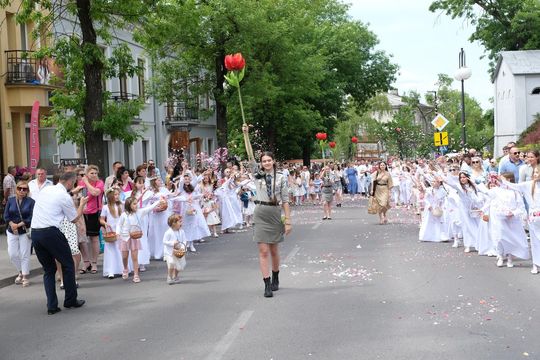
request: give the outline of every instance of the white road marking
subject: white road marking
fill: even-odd
[[[314,230],[316,230],[322,223],[323,222],[319,222],[315,224],[312,228]]]
[[[212,353],[205,360],[218,360],[222,359],[225,354],[231,346],[236,338],[240,332],[245,326],[255,311],[247,310],[242,312],[238,318],[233,324],[228,331],[217,344],[214,349]]]
[[[290,262],[295,256],[297,254],[301,247],[295,246],[287,256],[283,262],[283,264],[286,264]]]

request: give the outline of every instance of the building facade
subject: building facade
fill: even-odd
[[[115,46],[121,43],[128,45],[135,62],[142,70],[133,77],[104,79],[104,90],[111,93],[111,101],[125,101],[136,98],[144,98],[145,105],[139,116],[133,119],[131,126],[141,132],[141,139],[130,145],[104,135],[103,140],[105,169],[109,169],[114,161],[121,161],[129,168],[134,168],[138,165],[151,159],[162,169],[170,153],[180,154],[193,162],[196,154],[202,152],[213,152],[216,147],[216,121],[213,101],[207,96],[199,98],[196,105],[188,110],[182,100],[167,104],[161,104],[147,94],[146,86],[152,77],[152,63],[146,55],[143,47],[134,41],[131,32],[117,28],[110,46],[101,40],[101,47],[106,57],[110,56]],[[14,1],[11,6],[0,10],[0,15],[7,20],[0,24],[0,52],[3,56],[0,62],[0,73],[6,74],[0,84],[0,123],[2,158],[1,171],[5,173],[9,165],[29,166],[30,162],[30,119],[32,107],[36,100],[39,101],[40,119],[51,111],[50,95],[55,88],[42,73],[54,73],[61,76],[51,59],[41,60],[32,58],[32,52],[45,45],[38,40],[30,39],[34,24],[16,24],[15,17],[20,4]],[[84,147],[69,143],[59,144],[54,128],[46,128],[40,122],[39,131],[40,154],[39,166],[45,167],[51,175],[63,164],[86,163]],[[81,32],[73,19],[64,17],[54,24],[53,41],[56,34],[66,34],[66,28],[76,35]],[[212,114],[203,118],[202,114]]]
[[[536,114],[540,113],[540,50],[531,50],[527,51],[517,51],[501,52],[492,80],[494,84],[495,129],[494,154],[497,158],[502,155],[502,149],[508,142],[517,140],[522,132],[532,124]]]

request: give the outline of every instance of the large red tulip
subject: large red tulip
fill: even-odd
[[[228,71],[241,71],[245,66],[245,60],[242,55],[241,53],[237,53],[233,55],[226,55],[225,58],[225,66]]]
[[[356,143],[354,144],[358,143],[358,138],[355,136],[354,135],[351,139],[352,143]]]
[[[327,138],[327,134],[325,133],[320,132],[316,134],[316,139],[319,140],[326,140]]]
[[[335,148],[336,144],[336,142],[332,141],[328,143],[329,147],[331,148]]]

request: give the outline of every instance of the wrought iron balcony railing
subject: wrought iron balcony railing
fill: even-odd
[[[139,95],[125,92],[111,92],[110,95],[111,99],[116,102],[124,102],[133,100],[137,100],[139,97]]]
[[[61,78],[59,71],[55,65],[53,59],[47,58],[42,58],[40,59],[33,56],[34,51],[22,50],[5,50],[7,70],[6,75],[6,84],[10,85],[17,84],[50,85],[53,74],[56,78]]]
[[[195,125],[200,123],[199,114],[199,109],[196,107],[187,107],[184,101],[178,101],[167,104],[166,113],[165,124],[171,126],[178,126]]]

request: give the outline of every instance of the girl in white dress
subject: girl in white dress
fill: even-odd
[[[477,240],[477,232],[479,225],[481,214],[482,200],[479,195],[475,185],[472,182],[468,173],[461,171],[458,177],[449,176],[445,179],[445,183],[456,190],[460,199],[459,205],[460,217],[462,222],[463,238],[464,245],[465,247],[464,252],[469,253],[472,248],[477,249],[478,245]]]
[[[540,263],[540,166],[536,166],[533,172],[533,180],[514,184],[508,182],[502,179],[504,186],[517,191],[523,195],[529,207],[528,214],[528,219],[530,240],[533,265],[531,272],[533,274],[538,274]]]
[[[239,200],[237,194],[237,186],[234,180],[234,177],[230,177],[216,190],[215,194],[219,197],[221,216],[221,233],[227,233],[229,229],[243,222],[241,208],[239,205]]]
[[[168,228],[167,219],[171,213],[168,204],[156,208],[149,214],[148,221],[149,225],[148,230],[148,247],[151,255],[155,259],[161,260],[163,257],[163,237]],[[163,185],[161,178],[155,177],[150,180],[148,204],[153,204],[160,201],[163,198],[168,198],[171,194]]]
[[[157,206],[164,206],[167,201],[163,198],[146,207],[140,209],[136,197],[130,197],[126,199],[124,211],[121,216],[117,224],[116,232],[120,238],[120,249],[122,253],[123,268],[122,275],[123,280],[127,280],[129,276],[128,261],[129,254],[131,253],[131,258],[133,265],[134,272],[133,283],[139,283],[140,281],[138,262],[138,252],[141,248],[140,236],[142,236],[141,232],[141,218],[145,217]]]
[[[211,192],[205,192],[203,198],[203,213],[206,219],[207,224],[214,238],[218,238],[217,229],[217,225],[221,222],[217,212],[219,208],[215,200],[214,194]]]
[[[196,252],[193,242],[201,240],[205,237],[207,237],[211,235],[200,205],[200,202],[203,196],[200,192],[195,192],[192,184],[188,183],[183,185],[184,192],[176,198],[184,203],[184,212],[183,217],[184,229],[187,241],[187,245],[190,251]]]
[[[406,166],[404,166],[399,180],[399,190],[400,198],[398,201],[403,205],[409,208],[411,204],[412,191],[413,185],[413,181],[412,176],[410,173],[410,169]]]
[[[168,270],[167,283],[170,285],[179,283],[179,272],[185,269],[186,263],[186,255],[180,258],[174,257],[173,251],[176,247],[183,246],[185,250],[187,244],[187,240],[184,231],[181,229],[182,225],[182,216],[173,213],[168,219],[169,229],[165,232],[163,241],[164,247],[164,258],[166,261]]]
[[[461,201],[457,192],[455,189],[448,187],[448,194],[446,198],[444,210],[445,222],[447,225],[447,233],[452,240],[453,238],[453,248],[458,248],[462,242],[462,236],[460,210],[460,201]],[[451,165],[449,172],[452,175],[456,175],[459,171],[459,167],[456,165]]]
[[[419,233],[419,241],[439,242],[448,241],[449,237],[446,231],[447,227],[444,220],[444,205],[447,194],[447,192],[445,188],[441,186],[441,182],[439,180],[433,179],[430,187],[425,190],[425,207],[423,212],[422,221]]]
[[[491,198],[490,215],[492,237],[496,243],[497,255],[497,266],[502,267],[506,257],[507,263],[507,267],[513,267],[512,256],[523,259],[530,259],[530,254],[525,231],[521,219],[526,216],[526,211],[522,196],[517,192],[507,188],[495,187],[489,190],[489,194]],[[501,178],[509,182],[514,182],[514,173],[502,173]]]
[[[141,223],[141,229],[143,233],[142,237],[139,239],[141,243],[141,249],[139,249],[138,254],[139,271],[142,272],[147,271],[145,266],[150,264],[150,253],[148,243],[148,218],[149,217],[145,216],[140,219]],[[152,193],[145,188],[145,177],[137,176],[134,180],[134,188],[131,192],[125,193],[126,197],[136,197],[139,209],[145,207],[149,204],[149,199]]]
[[[100,217],[100,224],[105,227],[106,232],[112,231],[116,231],[118,221],[122,212],[122,204],[119,199],[120,197],[119,189],[111,188],[106,191],[107,205],[103,207]],[[104,245],[103,270],[103,276],[113,280],[115,274],[122,274],[123,269],[122,256],[117,236],[117,241],[113,242],[106,242]]]

